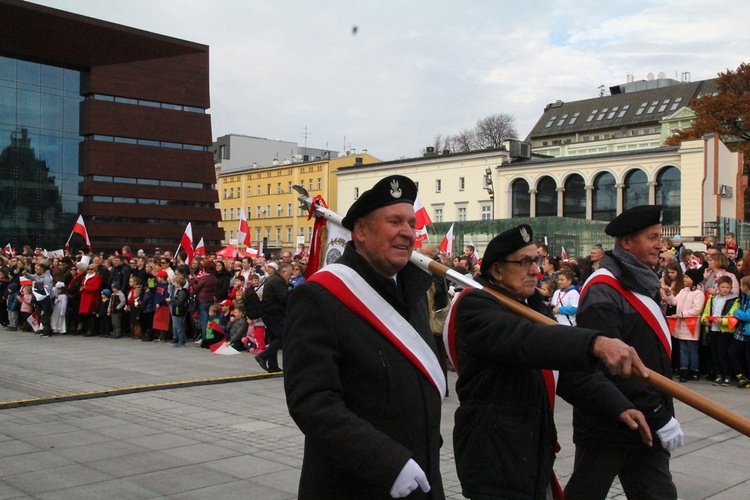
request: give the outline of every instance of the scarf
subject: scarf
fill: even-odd
[[[615,246],[613,250],[613,255],[618,259],[625,270],[634,277],[635,281],[644,289],[649,297],[659,296],[660,286],[659,278],[653,270],[645,264],[640,261],[632,254],[621,247]]]

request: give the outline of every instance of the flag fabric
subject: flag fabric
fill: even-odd
[[[335,223],[331,222],[324,217],[316,217],[314,225],[313,234],[311,239],[306,278],[308,278],[318,270],[334,262],[344,253],[345,245],[351,238],[351,232],[345,228]]]
[[[3,252],[3,254],[7,257],[12,257],[14,254],[12,247],[10,243],[9,243],[4,247]]]
[[[206,255],[204,241],[203,237],[202,237],[199,242],[195,249],[195,255],[199,255],[205,257]]]
[[[417,195],[413,207],[414,207],[416,219],[416,223],[415,227],[416,233],[415,248],[421,248],[423,241],[428,240],[427,228],[432,222],[427,211],[422,202],[418,194]]]
[[[193,241],[192,228],[191,223],[188,223],[180,242],[180,246],[184,249],[187,255],[186,264],[190,264],[194,257],[195,253],[193,245]]]
[[[80,214],[79,217],[75,224],[72,232],[81,235],[84,239],[89,249],[91,249],[91,245],[89,237],[83,219]]]
[[[562,248],[561,255],[562,262],[568,262],[569,260],[568,255],[565,249],[564,250],[564,246],[561,245],[561,250]]]
[[[239,213],[239,221],[238,238],[238,243],[244,244],[248,248],[252,247],[249,225],[245,216],[244,211],[240,206]]]
[[[454,224],[452,224],[447,233],[445,237],[440,244],[438,248],[439,252],[445,252],[448,256],[452,256],[453,244],[453,234]]]

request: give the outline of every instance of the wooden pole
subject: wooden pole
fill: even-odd
[[[736,413],[654,371],[649,368],[649,377],[645,380],[661,392],[673,397],[749,437],[750,437],[750,419]],[[559,325],[556,321],[494,290],[484,287],[470,277],[459,273],[415,251],[409,260],[424,270],[444,277],[458,284],[475,288],[482,289],[496,297],[501,303],[513,313],[543,325]],[[340,225],[343,218],[340,214],[326,208],[315,206],[316,215],[324,217]],[[299,200],[309,207],[311,203],[309,196],[300,196]],[[638,371],[632,371],[635,376],[643,377]]]

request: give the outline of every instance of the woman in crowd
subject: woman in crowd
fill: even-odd
[[[704,273],[704,277],[703,286],[705,291],[710,295],[715,295],[718,290],[716,284],[721,276],[729,276],[732,282],[732,287],[731,292],[735,297],[739,296],[740,290],[739,283],[735,275],[731,272],[727,270],[729,266],[729,261],[725,254],[722,253],[706,254],[707,268]]]
[[[83,336],[90,337],[97,335],[95,325],[95,317],[99,303],[102,286],[102,281],[100,275],[98,274],[96,265],[92,262],[88,264],[86,275],[84,276],[80,290],[80,295],[79,312],[80,320],[85,326],[86,332]]]
[[[203,274],[192,280],[192,291],[196,294],[198,305],[198,309],[201,332],[201,340],[205,339],[206,328],[208,321],[208,313],[210,306],[215,303],[216,284],[216,266],[214,261],[205,260],[202,267]]]
[[[230,282],[232,278],[232,272],[228,270],[224,261],[215,261],[216,271],[216,282],[215,299],[217,303],[226,299],[230,288]]]
[[[559,275],[560,267],[560,263],[559,258],[549,255],[545,257],[541,269],[542,273],[541,277],[537,280],[537,288],[541,287],[542,283],[547,281],[551,281],[556,284]]]

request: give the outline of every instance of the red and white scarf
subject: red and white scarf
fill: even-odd
[[[355,271],[350,267],[340,264],[331,264],[312,275],[309,280],[320,284],[337,297],[342,303],[372,326],[399,350],[430,382],[443,398],[446,392],[446,380],[436,356],[432,349],[413,327]]]
[[[611,272],[605,269],[599,269],[590,276],[585,283],[581,292],[581,301],[592,284],[602,283],[608,285],[618,291],[630,304],[646,322],[656,335],[669,357],[671,357],[671,336],[669,332],[669,328],[662,312],[657,303],[652,299],[642,294],[628,290],[614,276]]]

